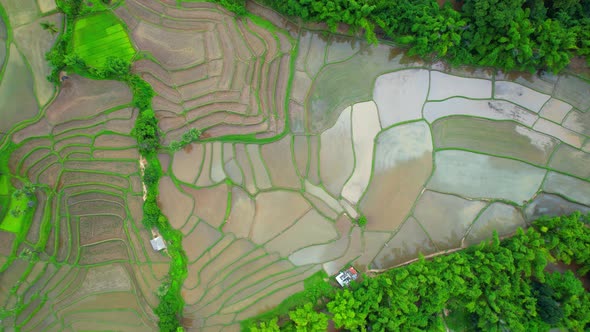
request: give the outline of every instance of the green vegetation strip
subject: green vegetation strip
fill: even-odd
[[[502,241],[496,235],[493,240],[455,253],[426,260],[422,258],[417,262],[371,277],[364,276],[363,280],[336,292],[315,287],[319,292],[308,294],[308,290],[289,299],[295,306],[285,310],[289,303],[284,303],[275,310],[244,322],[243,329],[251,331],[275,331],[286,330],[309,331],[326,331],[329,319],[338,327],[350,331],[444,331],[447,327],[455,331],[548,331],[553,328],[564,328],[571,331],[587,331],[590,326],[590,296],[579,279],[590,271],[590,236],[589,217],[577,212],[571,215],[552,218],[545,217],[536,221],[525,231],[519,229],[515,235]],[[549,272],[560,266],[565,267],[565,272]],[[548,268],[548,262],[556,263]]]

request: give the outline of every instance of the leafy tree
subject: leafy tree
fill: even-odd
[[[261,322],[259,326],[254,326],[250,328],[250,332],[278,332],[281,330],[280,329],[277,322],[279,318],[275,318],[267,322]]]
[[[348,289],[344,289],[344,291],[337,293],[333,301],[329,302],[327,306],[328,311],[333,315],[332,318],[337,328],[344,328],[353,331],[358,330],[365,326],[365,324],[368,312],[362,310],[363,303],[355,298],[354,293]]]
[[[131,75],[127,77],[127,82],[130,86],[132,90],[133,94],[133,104],[141,110],[147,110],[151,108],[151,103],[152,99],[155,95],[153,88],[145,81],[136,75]]]
[[[587,249],[590,248],[590,228],[586,227],[583,222],[588,217],[583,217],[578,211],[571,215],[551,218],[545,217],[541,218],[533,223],[533,226],[540,231],[543,236],[546,247],[554,258],[567,264],[576,263],[582,267],[577,271],[580,275],[585,275],[590,269],[590,251]]]
[[[129,62],[121,58],[117,57],[110,56],[106,58],[105,65],[105,69],[112,77],[125,78],[129,75],[131,66]]]
[[[570,271],[562,273],[546,273],[546,287],[552,290],[550,293],[542,293],[540,294],[552,298],[559,304],[560,310],[563,314],[563,319],[559,323],[552,326],[564,327],[572,331],[586,331],[590,325],[590,293],[584,290],[583,286],[578,278]],[[543,314],[547,314],[546,318],[557,319],[553,316],[559,315],[559,312],[552,311]],[[557,310],[554,308],[548,307],[540,310]]]
[[[356,221],[360,228],[361,227],[365,227],[367,223],[367,219],[365,215],[361,215]]]
[[[554,326],[562,320],[564,316],[563,310],[557,301],[550,297],[544,296],[537,296],[537,312],[542,320],[548,324]]]
[[[72,67],[74,70],[79,71],[86,71],[88,68],[88,66],[84,59],[77,54],[75,53],[71,53],[73,54],[66,54],[64,58],[64,64],[69,67]]]
[[[161,175],[161,170],[151,164],[149,164],[145,167],[144,171],[143,180],[145,184],[149,187],[149,186],[156,185]]]
[[[169,147],[172,151],[178,151],[187,145],[198,140],[201,137],[202,133],[201,131],[195,128],[190,128],[187,132],[183,133],[183,134],[180,141],[174,141],[170,142]]]
[[[301,332],[323,332],[327,330],[328,324],[328,318],[325,314],[320,312],[316,312],[313,307],[312,303],[307,303],[302,307],[296,309],[296,310],[289,312],[289,316],[292,321],[296,323],[296,331]]]
[[[15,190],[12,194],[12,195],[15,199],[19,199],[22,198],[22,197],[24,193],[22,189],[19,189]]]
[[[59,9],[68,16],[75,17],[79,15],[82,8],[83,2],[83,0],[56,0],[56,3]]]

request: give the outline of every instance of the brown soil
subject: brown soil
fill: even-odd
[[[46,118],[41,118],[39,121],[16,132],[13,136],[13,141],[18,144],[24,140],[31,137],[48,135],[51,132],[52,128],[48,122]]]
[[[123,221],[118,217],[110,215],[95,215],[93,216],[84,216],[79,218],[80,238],[80,245],[85,245],[105,241],[105,240],[116,239],[125,240],[126,238],[123,227]]]
[[[209,4],[183,4],[183,6],[194,6],[200,10],[183,10],[151,0],[127,1],[128,10],[139,18],[148,22],[160,21],[153,14],[164,11],[168,16],[166,25],[169,29],[164,30],[140,23],[134,34],[134,39],[140,49],[151,52],[161,62],[162,67],[148,60],[141,60],[134,68],[152,84],[159,96],[155,100],[155,108],[160,111],[170,111],[177,114],[188,108],[186,120],[191,126],[204,129],[216,127],[225,123],[224,127],[209,131],[208,135],[217,136],[230,134],[234,125],[239,127],[244,121],[228,121],[220,111],[227,111],[242,114],[259,113],[254,90],[261,88],[260,102],[263,108],[259,116],[268,115],[262,118],[273,123],[266,126],[238,130],[237,133],[257,133],[272,130],[270,137],[282,130],[284,121],[284,101],[288,75],[289,52],[292,46],[285,36],[277,40],[273,34],[249,21],[239,21],[227,20],[230,16],[217,6]],[[162,120],[162,129],[168,133],[165,143],[182,135],[185,119],[170,117]],[[278,119],[272,121],[268,114],[277,106],[280,114]],[[202,65],[204,60],[219,59],[223,62],[212,62]],[[185,45],[198,45],[197,49],[191,51]],[[252,63],[263,65],[255,69]],[[225,23],[212,26],[212,22]],[[240,100],[239,104],[230,103]],[[187,35],[192,39],[187,41]],[[178,87],[178,91],[171,88]]]
[[[190,187],[183,187],[183,190],[188,194],[192,196],[195,202],[193,214],[204,220],[213,227],[219,227],[223,223],[226,207],[228,200],[228,185],[224,183],[214,187],[197,189],[194,189]]]
[[[154,12],[143,6],[136,1],[126,1],[125,6],[130,15],[139,21],[146,21],[155,24],[159,24],[161,20],[161,14]]]
[[[78,118],[88,117],[97,113],[97,110],[103,110],[131,102],[131,93],[128,87],[124,83],[115,81],[103,80],[97,81],[88,79],[75,75],[71,75],[69,79],[63,82],[61,90],[58,96],[47,110],[46,115],[49,123],[56,124],[72,120]]]
[[[114,12],[125,24],[129,29],[131,31],[135,29],[139,22],[139,20],[131,14],[129,10],[124,6],[121,6],[114,10]]]
[[[106,120],[106,116],[101,113],[89,119],[72,120],[57,124],[53,129],[52,134],[57,135],[74,130],[82,128],[90,128],[98,125]],[[64,134],[67,136],[68,134]]]
[[[199,222],[192,232],[183,238],[183,247],[187,253],[187,257],[189,261],[194,261],[200,257],[205,251],[222,237],[222,234],[214,228],[204,222]],[[193,285],[188,284],[188,287],[195,287]]]
[[[19,174],[20,170],[19,166],[18,166],[25,156],[33,150],[41,147],[45,147],[49,148],[52,146],[52,142],[48,139],[45,138],[41,139],[32,139],[24,144],[19,148],[17,149],[10,155],[9,166],[12,174]]]
[[[92,160],[76,161],[68,160],[64,162],[64,167],[69,169],[86,170],[91,170],[103,172],[107,172],[122,175],[127,175],[139,172],[138,171],[138,166],[136,162],[130,161],[102,161]]]
[[[80,248],[80,257],[79,264],[82,265],[102,263],[110,261],[129,260],[127,245],[122,241],[109,241],[90,246],[85,246]]]

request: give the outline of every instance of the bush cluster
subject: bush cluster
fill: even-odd
[[[191,128],[191,129],[183,134],[180,141],[174,141],[170,142],[169,148],[173,151],[178,151],[187,145],[198,140],[201,136],[202,132],[199,130],[195,128]]]

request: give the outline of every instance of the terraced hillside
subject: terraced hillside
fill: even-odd
[[[237,19],[219,6],[205,3],[183,3],[181,7],[175,6],[175,1],[167,2],[131,0],[115,11],[125,21],[139,50],[150,56],[136,62],[133,68],[157,90],[158,95],[154,100],[154,107],[160,120],[160,126],[165,134],[165,142],[178,139],[187,128],[200,128],[210,137],[251,134],[260,137],[274,137],[284,130],[291,55],[294,46],[286,33],[273,28],[267,29],[269,25],[254,17]]]
[[[24,243],[16,249],[18,253],[33,252],[35,259],[17,259],[3,274],[7,279],[4,285],[16,285],[4,289],[6,296],[2,296],[6,309],[12,309],[12,305],[25,306],[25,310],[11,320],[4,320],[3,324],[21,326],[23,330],[77,330],[93,328],[117,329],[125,325],[125,329],[143,331],[154,328],[152,307],[158,304],[154,293],[167,271],[167,258],[154,252],[146,241],[151,235],[141,225],[141,187],[136,140],[128,135],[137,114],[130,108],[131,94],[122,83],[111,81],[92,81],[74,75],[61,86],[60,93],[40,119],[14,132],[12,140],[19,147],[12,153],[9,165],[12,173],[40,185],[37,191],[38,207]],[[103,315],[110,311],[108,319]]]
[[[459,249],[489,237],[494,229],[506,236],[541,215],[590,210],[590,82],[571,73],[556,76],[507,74],[486,69],[454,68],[406,57],[400,48],[388,45],[370,46],[354,38],[307,30],[256,4],[248,3],[253,14],[240,19],[216,5],[203,2],[129,0],[113,11],[126,25],[139,58],[132,68],[155,88],[154,105],[166,145],[193,127],[204,131],[202,140],[175,152],[163,148],[158,154],[164,173],[159,183],[159,205],[174,228],[181,230],[189,265],[182,295],[186,303],[182,325],[189,331],[239,331],[239,322],[268,310],[304,288],[304,279],[322,270],[332,275],[349,263],[362,270],[387,268],[426,255]],[[168,272],[169,257],[150,248],[151,232],[142,226],[142,190],[137,143],[130,133],[139,111],[131,106],[131,93],[123,83],[109,80],[95,81],[72,74],[56,92],[44,79],[49,70],[42,57],[55,38],[38,23],[61,20],[49,2],[3,0],[5,55],[0,94],[19,97],[19,106],[1,101],[0,147],[14,149],[8,160],[9,174],[0,174],[0,183],[9,177],[16,188],[29,181],[36,185],[36,205],[31,225],[19,246],[19,234],[0,231],[0,261],[5,269],[0,275],[1,327],[26,331],[155,330],[159,287]],[[360,228],[356,220],[364,215],[368,223]]]

